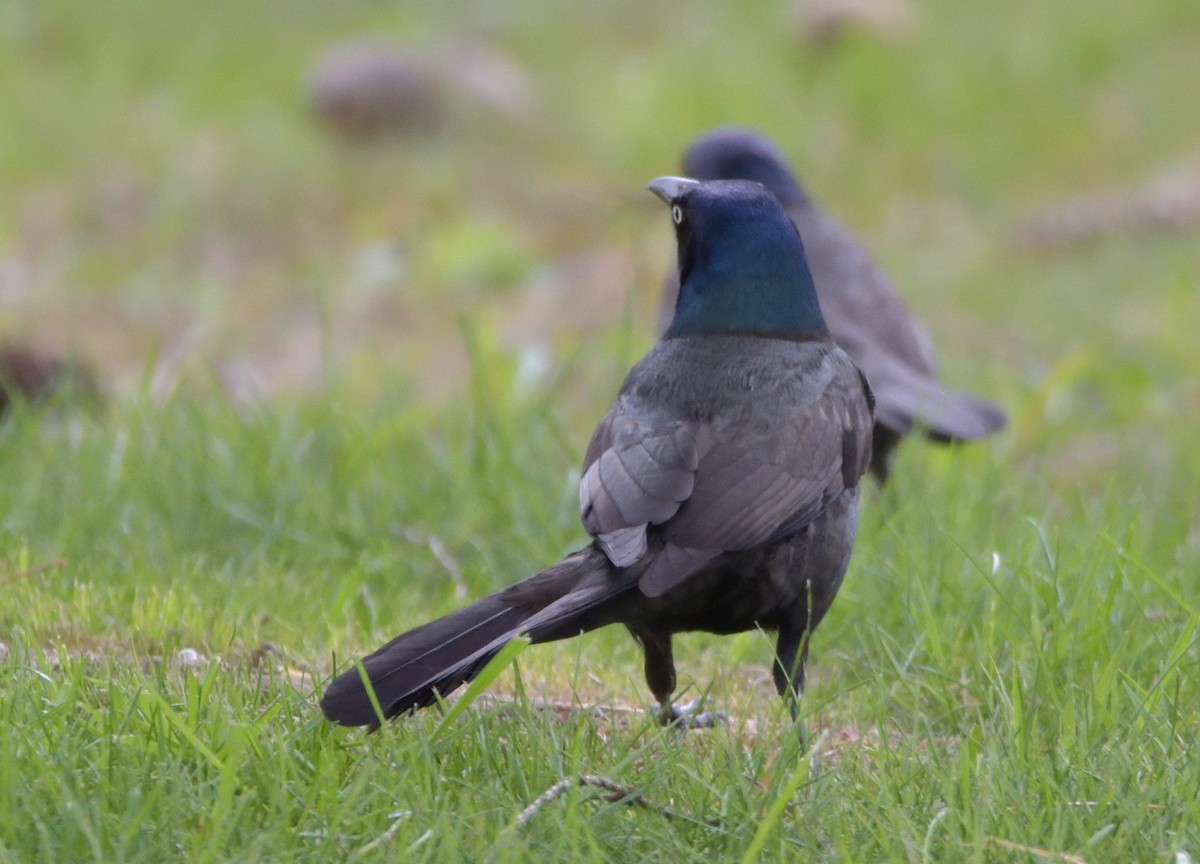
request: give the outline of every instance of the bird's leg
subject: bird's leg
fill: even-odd
[[[898,433],[878,423],[873,430],[872,452],[870,465],[869,469],[880,487],[884,486],[890,475],[892,466],[892,454],[901,437]]]
[[[676,673],[673,658],[671,635],[657,630],[635,630],[631,631],[642,647],[644,654],[644,673],[649,689],[660,707],[660,722],[665,726],[674,719],[671,715],[673,711],[671,696],[676,686]]]
[[[797,719],[799,711],[799,700],[804,688],[804,666],[807,654],[807,642],[804,638],[804,630],[794,634],[787,628],[781,628],[778,638],[773,669],[773,676],[778,694],[788,703],[793,719]]]
[[[804,624],[806,617],[802,621],[790,623],[780,627],[778,636],[775,660],[773,666],[773,675],[777,691],[788,703],[793,721],[799,720],[799,700],[804,690],[805,676],[805,666],[808,650],[808,632]],[[804,727],[798,726],[802,745],[804,744]]]
[[[699,711],[702,699],[677,707],[670,700],[676,686],[676,674],[673,657],[671,635],[662,631],[638,629],[632,632],[643,648],[645,678],[658,706],[658,717],[660,724],[665,726],[677,723],[684,728],[710,728],[723,718],[719,713]]]

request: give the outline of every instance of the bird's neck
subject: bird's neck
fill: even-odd
[[[703,334],[749,334],[802,341],[828,339],[828,332],[806,262],[801,253],[797,259],[780,261],[776,256],[748,261],[744,260],[726,267],[709,265],[685,273],[672,323],[664,334],[666,338]]]

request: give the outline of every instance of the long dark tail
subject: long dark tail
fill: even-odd
[[[614,569],[602,551],[592,546],[578,551],[557,564],[502,591],[400,635],[361,661],[385,719],[429,705],[475,677],[506,643],[522,632],[535,642],[566,638],[608,622],[595,614],[597,606],[635,585],[638,576]],[[378,726],[380,721],[356,665],[339,675],[326,689],[320,704],[328,720],[348,726]]]

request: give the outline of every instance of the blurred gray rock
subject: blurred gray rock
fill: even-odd
[[[903,41],[913,34],[917,21],[917,13],[910,0],[797,0],[794,7],[802,34],[806,40],[820,44],[832,44],[853,31],[867,32],[888,41]]]
[[[391,134],[405,135],[432,131],[440,125],[446,113],[446,101],[442,76],[425,62],[399,46],[363,41],[348,43],[332,48],[318,60],[308,77],[308,95],[314,111],[327,127],[349,139],[364,140]]]
[[[325,125],[350,141],[436,132],[456,110],[475,113],[479,108],[512,119],[528,119],[534,112],[537,100],[533,79],[517,61],[493,45],[474,38],[458,38],[447,43],[411,49],[399,44],[359,40],[333,47],[318,60],[309,74],[307,88],[312,108]]]

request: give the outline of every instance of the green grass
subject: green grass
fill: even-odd
[[[0,333],[71,345],[104,369],[114,395],[106,411],[86,413],[61,402],[19,407],[0,427],[0,861],[574,861],[1165,861],[1200,853],[1200,591],[1200,466],[1193,421],[1200,411],[1200,265],[1195,230],[1108,238],[1052,254],[1034,254],[1012,239],[1024,213],[1072,194],[1134,186],[1196,153],[1194,3],[922,4],[914,36],[893,44],[860,33],[830,47],[803,44],[781,5],[667,4],[400,4],[79,4],[15,0],[0,16]],[[525,651],[455,720],[428,711],[370,735],[327,727],[314,702],[331,669],[387,637],[534,571],[580,543],[575,473],[592,427],[649,335],[656,289],[670,247],[666,217],[641,185],[674,169],[683,142],[710,123],[753,122],[782,142],[819,198],[864,237],[935,335],[946,379],[1005,402],[1013,425],[998,439],[952,452],[909,442],[887,490],[868,494],[852,570],[815,643],[803,721],[819,759],[803,750],[770,684],[767,636],[682,637],[676,651],[686,699],[703,693],[732,716],[727,728],[679,736],[648,720],[639,651],[619,629]],[[365,31],[428,45],[481,32],[527,72],[537,94],[532,116],[520,120],[458,104],[447,128],[427,139],[353,149],[326,138],[304,113],[303,70],[329,42]],[[562,779],[594,774],[634,791],[645,806],[577,785],[517,825],[523,809]],[[272,399],[246,402],[223,392],[246,364],[268,383]],[[370,268],[385,248],[399,260],[381,276]]]

